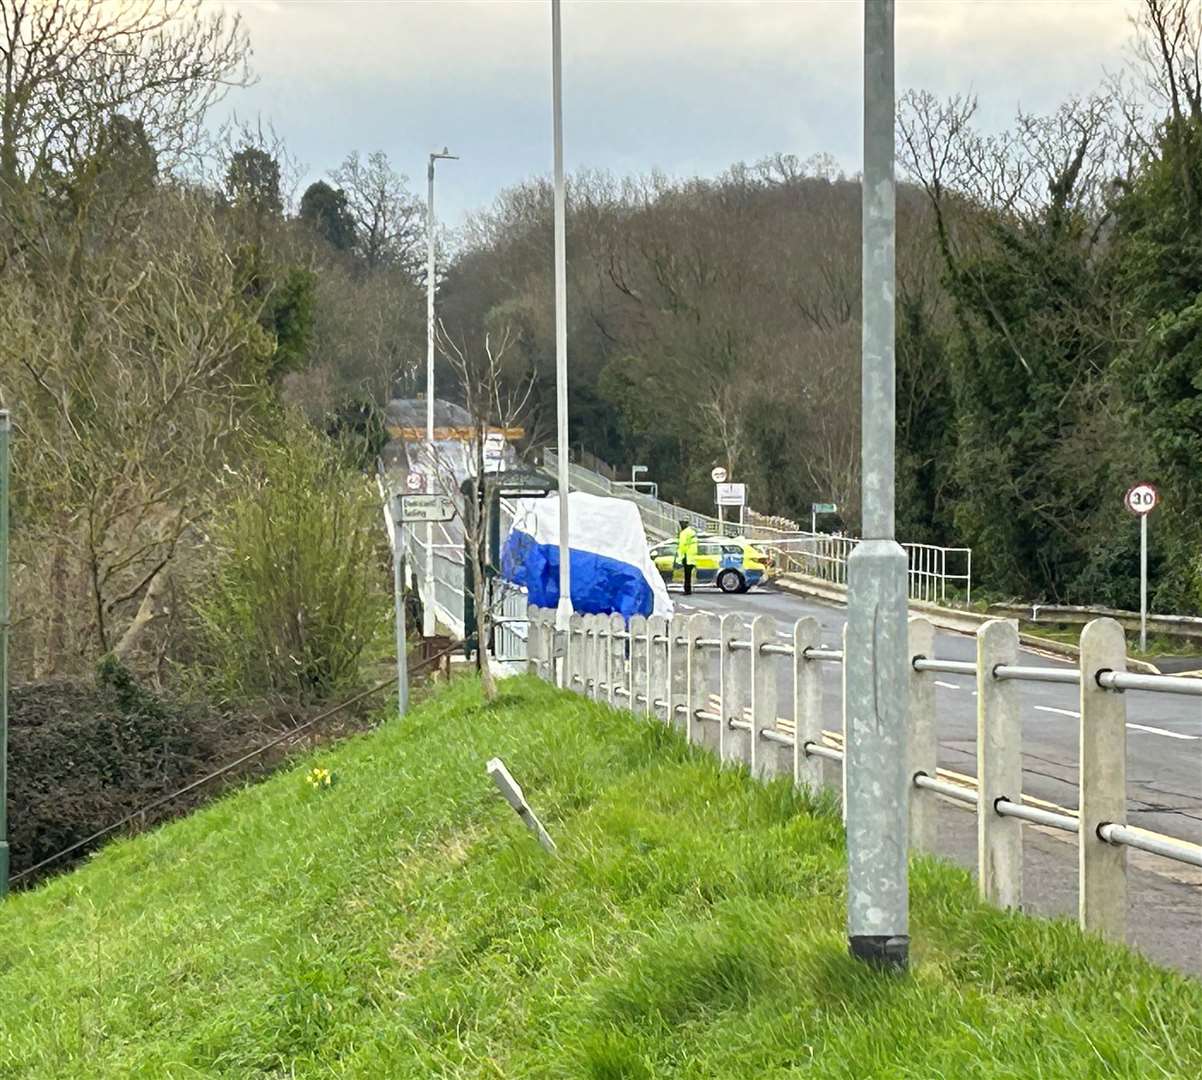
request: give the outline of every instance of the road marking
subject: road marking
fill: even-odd
[[[1200,736],[1189,735],[1149,726],[1128,722],[1126,726],[1130,729],[1156,734],[1176,739],[1188,741],[1196,741]]]
[[[934,680],[934,684],[938,687],[953,690],[959,690],[961,686],[938,680]]]
[[[1073,710],[1036,705],[1033,708],[1038,711],[1061,715],[1078,719],[1080,718],[1080,713]]]

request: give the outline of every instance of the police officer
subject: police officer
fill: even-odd
[[[687,520],[681,520],[677,549],[677,563],[683,568],[684,595],[691,595],[692,572],[696,564],[698,548],[697,534]]]

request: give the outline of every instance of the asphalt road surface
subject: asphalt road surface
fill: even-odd
[[[1178,838],[1202,844],[1202,701],[1169,694],[1128,691],[1128,822]],[[1202,871],[1139,852],[1129,852],[1132,942],[1156,960],[1202,976]],[[1024,793],[1073,809],[1077,809],[1078,753],[1078,689],[1070,684],[1021,683]],[[686,599],[675,586],[672,595],[680,610],[776,618],[784,638],[796,619],[809,615],[820,621],[824,646],[840,647],[845,609],[769,587],[742,594],[723,594],[715,589],[697,589]],[[1041,914],[1074,915],[1076,903],[1075,838],[1027,826],[1024,837],[1026,907]],[[976,776],[976,695],[973,677],[938,674],[936,698],[939,766]],[[971,869],[976,864],[973,816],[949,805],[941,809],[940,828],[943,853]],[[824,664],[826,727],[837,731],[841,725],[841,675],[838,664]],[[942,659],[975,660],[976,641],[970,636],[938,631],[935,655]],[[1023,665],[1058,667],[1071,666],[1069,661],[1022,649]],[[787,719],[792,689],[784,670],[780,698],[782,713]]]

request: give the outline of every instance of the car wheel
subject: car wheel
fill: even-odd
[[[742,576],[737,570],[731,569],[725,569],[717,576],[716,583],[720,590],[725,593],[730,593],[742,591],[744,584]]]

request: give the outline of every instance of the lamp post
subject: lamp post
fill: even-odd
[[[864,0],[864,155],[862,189],[862,492],[863,538],[848,560],[846,795],[845,800],[848,860],[848,935],[851,954],[876,966],[903,969],[908,965],[909,937],[908,927],[906,726],[908,695],[907,557],[895,540],[895,368],[894,5],[893,0]]]
[[[457,155],[451,155],[445,145],[443,151],[430,153],[428,162],[427,239],[427,377],[426,386],[427,408],[427,486],[434,469],[434,365],[435,341],[435,238],[434,193],[435,163],[439,159],[458,160]],[[426,523],[426,558],[425,563],[426,601],[423,605],[423,637],[431,637],[435,631],[434,608],[434,587],[433,526]]]
[[[569,503],[567,362],[565,198],[563,160],[561,26],[560,0],[551,0],[554,170],[554,246],[557,424],[559,509],[559,595],[556,619],[557,630],[565,633],[573,610],[570,591]]]

